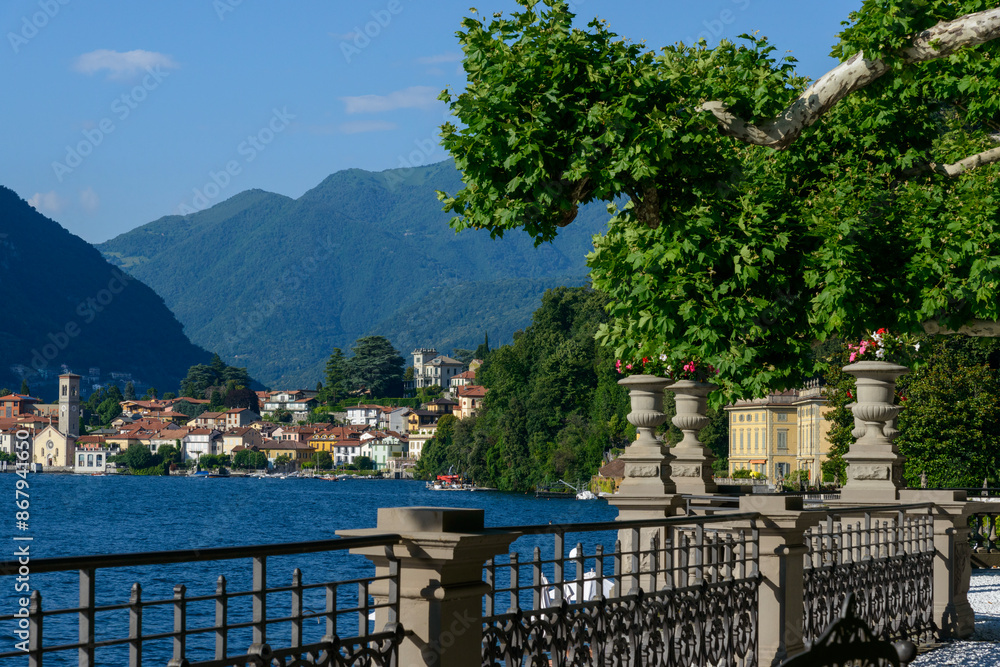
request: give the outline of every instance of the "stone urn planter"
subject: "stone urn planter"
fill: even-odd
[[[844,367],[844,371],[857,378],[856,402],[851,407],[856,426],[852,433],[857,439],[844,458],[848,462],[847,482],[843,488],[842,497],[867,501],[888,502],[897,500],[897,490],[902,487],[902,465],[904,458],[892,442],[898,433],[895,428],[895,420],[901,407],[894,404],[896,379],[909,373],[909,369],[904,366],[882,361],[862,361]]]
[[[715,384],[688,380],[679,380],[666,388],[675,394],[676,415],[671,422],[684,433],[682,440],[670,449],[674,459],[672,466],[672,477],[678,493],[685,494],[710,494],[718,491],[714,479],[712,465],[716,457],[698,440],[697,432],[709,424],[710,419],[706,416],[708,395],[719,387]]]
[[[624,478],[618,495],[650,497],[661,497],[676,492],[671,479],[670,465],[673,457],[655,434],[656,428],[667,420],[663,408],[663,390],[671,381],[653,375],[634,375],[619,380],[619,384],[628,388],[632,410],[627,416],[627,420],[637,428],[637,439],[627,447],[622,457],[625,462]]]

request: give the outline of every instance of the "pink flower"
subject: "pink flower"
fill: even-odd
[[[632,364],[627,364],[625,369],[632,370],[633,367]]]
[[[692,361],[684,365],[683,369],[687,372],[695,372],[696,368],[696,364]]]
[[[852,352],[849,357],[849,361],[852,362],[854,362],[856,358],[856,353]]]

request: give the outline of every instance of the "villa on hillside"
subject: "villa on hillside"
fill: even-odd
[[[449,388],[451,379],[461,373],[464,366],[460,361],[444,355],[438,355],[435,348],[420,348],[412,351],[413,361],[413,379],[405,382],[404,388],[407,393],[411,393],[417,389],[429,387],[435,385],[445,388]]]
[[[284,409],[292,414],[292,421],[307,421],[311,410],[318,405],[317,396],[319,392],[310,390],[286,390],[270,392],[266,401],[262,405],[262,417],[269,418],[276,412]]]

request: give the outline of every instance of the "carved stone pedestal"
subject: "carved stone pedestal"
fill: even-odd
[[[670,380],[649,375],[635,375],[620,380],[619,384],[629,389],[632,409],[627,418],[637,428],[637,439],[627,447],[622,459],[625,463],[623,481],[615,495],[609,498],[609,503],[619,508],[619,521],[661,518],[674,515],[683,504],[671,478],[671,465],[673,458],[669,450],[655,435],[655,429],[667,419],[663,411],[663,390]],[[620,535],[623,549],[631,549],[631,531],[621,530]],[[650,537],[649,531],[640,531],[640,540],[645,543]]]
[[[683,432],[683,439],[669,450],[674,458],[671,468],[671,475],[678,494],[701,495],[716,493],[718,488],[714,480],[712,464],[716,457],[698,440],[697,432],[707,426],[710,420],[706,415],[707,407],[707,396],[718,387],[714,384],[687,380],[681,380],[666,388],[675,394],[676,415],[671,422]]]
[[[857,401],[852,407],[857,426],[854,433],[863,432],[844,457],[848,464],[847,481],[842,490],[841,501],[864,503],[892,502],[897,501],[898,491],[902,486],[902,466],[904,459],[892,441],[897,433],[890,425],[901,408],[894,404],[896,379],[910,372],[906,367],[880,361],[863,361],[844,367],[844,371],[857,377]]]

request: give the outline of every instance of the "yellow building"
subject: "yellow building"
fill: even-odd
[[[760,399],[741,401],[725,408],[729,415],[729,473],[743,469],[757,472],[772,480],[789,477],[794,471],[806,470],[811,481],[817,480],[830,449],[828,434],[831,423],[824,416],[831,410],[817,381],[813,381],[805,389],[785,391]]]
[[[258,449],[266,454],[269,460],[273,461],[283,455],[287,455],[292,462],[299,462],[311,459],[316,450],[305,442],[301,442],[289,440],[285,441],[270,440],[266,440]]]

